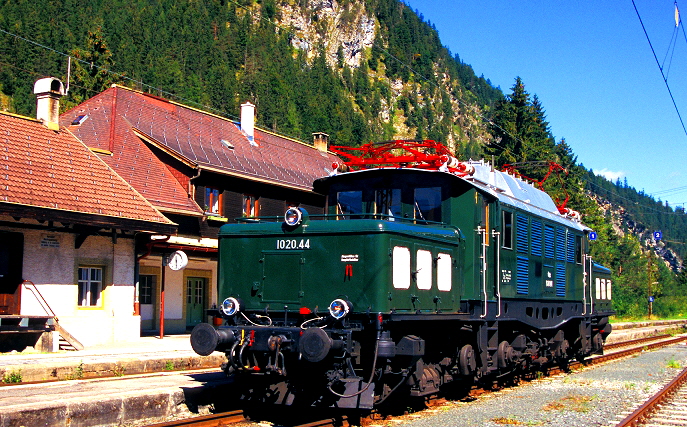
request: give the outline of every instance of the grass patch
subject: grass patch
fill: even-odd
[[[503,425],[525,425],[525,423],[512,417],[498,417],[500,418],[495,418],[490,420],[496,424]]]
[[[589,403],[597,398],[594,396],[574,395],[570,395],[559,400],[548,404],[543,407],[544,410],[551,411],[569,411],[586,413],[590,410]]]
[[[670,358],[672,359],[668,360],[667,365],[668,368],[678,369],[682,368],[682,366],[680,362],[675,360],[674,358]]]
[[[22,381],[22,377],[21,370],[11,370],[13,371],[5,372],[2,379],[3,384],[4,383],[21,383]]]

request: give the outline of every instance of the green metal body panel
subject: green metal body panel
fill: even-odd
[[[323,314],[333,299],[345,298],[352,302],[356,312],[460,312],[484,303],[505,305],[510,301],[554,302],[579,304],[580,310],[585,299],[583,264],[570,251],[585,253],[586,237],[582,228],[568,227],[565,221],[557,221],[555,215],[539,216],[518,206],[507,204],[491,193],[455,175],[435,171],[378,169],[321,179],[315,182],[315,190],[329,197],[328,217],[324,219],[311,218],[298,227],[288,228],[281,222],[256,222],[224,225],[219,232],[219,303],[228,296],[239,296],[248,310],[297,311],[303,307]],[[430,289],[418,289],[413,271],[413,282],[407,290],[394,287],[392,253],[397,246],[409,250],[409,268],[414,269],[420,252],[431,253],[435,268],[442,254],[450,256],[452,262],[450,290],[439,290],[435,271]],[[440,222],[415,220],[417,202],[413,192],[416,188],[441,188]],[[393,218],[379,213],[375,204],[380,191],[392,188],[398,191],[401,199]],[[360,191],[360,213],[339,215],[338,193]],[[505,247],[504,210],[511,215],[510,247]],[[581,246],[573,249],[568,239],[572,239]],[[553,238],[543,231],[553,230]]]
[[[327,220],[312,220],[294,229],[288,229],[281,223],[260,222],[243,224],[227,224],[221,228],[219,236],[220,253],[219,292],[221,300],[229,295],[240,297],[248,310],[281,310],[298,311],[303,306],[312,311],[325,312],[333,299],[344,298],[352,302],[356,311],[384,312],[413,309],[412,296],[417,296],[418,291],[393,289],[390,250],[395,245],[405,245],[415,248],[425,247],[435,252],[439,249],[453,254],[455,260],[459,259],[460,247],[460,232],[454,228],[362,219],[345,221]],[[459,296],[460,273],[456,263],[452,291],[420,298],[415,303],[415,310],[453,309]],[[433,301],[437,295],[441,299],[438,304]]]

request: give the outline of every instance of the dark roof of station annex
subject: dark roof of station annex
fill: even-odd
[[[88,146],[111,152],[112,156],[103,156],[104,160],[155,206],[165,212],[201,215],[202,210],[188,194],[188,190],[153,152],[147,145],[152,145],[168,152],[192,167],[293,189],[310,192],[315,179],[326,176],[333,162],[340,161],[336,155],[319,151],[309,144],[256,128],[253,142],[244,134],[237,122],[155,96],[117,85],[113,86],[60,116],[61,125],[66,126]],[[78,125],[70,125],[78,116],[89,116]]]

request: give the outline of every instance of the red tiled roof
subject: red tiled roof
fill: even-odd
[[[127,219],[170,225],[175,225],[158,211],[93,152],[63,127],[58,131],[50,130],[37,120],[4,113],[0,113],[0,204],[5,203]]]
[[[336,156],[322,152],[301,142],[256,129],[254,143],[247,138],[233,121],[146,94],[118,86],[114,86],[62,115],[61,125],[69,125],[79,114],[90,116],[80,126],[68,126],[86,145],[112,151],[114,156],[106,161],[156,206],[162,209],[175,207],[180,209],[201,211],[187,196],[187,191],[153,155],[145,153],[144,145],[134,133],[134,129],[150,140],[173,151],[196,167],[307,191],[311,191],[313,180],[327,175],[332,163],[339,160]]]

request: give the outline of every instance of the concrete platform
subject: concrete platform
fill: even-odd
[[[165,336],[162,340],[158,337],[141,337],[135,341],[119,343],[115,345],[94,346],[81,351],[64,351],[53,353],[26,352],[0,353],[0,379],[5,383],[12,382],[9,377],[16,379],[20,378],[22,382],[85,379],[169,371],[208,368],[219,368],[226,360],[224,354],[216,352],[209,356],[200,356],[193,351],[190,344],[190,334]]]
[[[607,338],[606,343],[610,344],[618,342],[647,337],[654,335],[660,335],[672,330],[681,329],[682,333],[687,332],[687,320],[682,319],[678,320],[664,320],[650,321],[634,322],[612,323],[613,331]]]
[[[189,335],[175,335],[163,337],[143,337],[132,342],[88,348],[82,351],[50,353],[0,353],[0,377],[6,385],[0,388],[0,427],[25,426],[54,426],[58,427],[134,425],[159,421],[177,416],[184,416],[211,411],[232,409],[230,399],[231,385],[219,368],[227,360],[223,354],[217,353],[204,357],[197,355],[191,348]],[[614,330],[606,342],[610,343],[662,333],[665,329],[686,328],[687,320],[628,323],[613,323]],[[61,381],[39,384],[7,384],[19,380],[23,382],[53,380]],[[201,368],[209,368],[210,372],[180,372]]]

